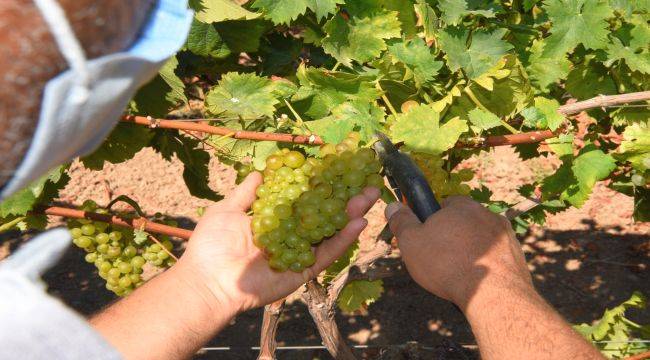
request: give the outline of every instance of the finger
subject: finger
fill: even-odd
[[[367,220],[363,218],[358,218],[352,220],[337,234],[331,238],[326,240],[318,246],[315,253],[316,257],[316,263],[308,269],[309,278],[313,278],[337,259],[344,254],[348,247],[357,239],[359,235],[367,225]]]
[[[377,188],[372,187],[364,188],[360,194],[356,195],[349,200],[347,206],[346,211],[350,218],[359,218],[364,216],[365,214],[375,203],[378,200],[381,193]]]
[[[237,186],[226,198],[228,205],[242,211],[248,210],[256,198],[256,190],[258,186],[262,184],[263,180],[261,173],[255,171],[249,174],[242,183]]]
[[[443,208],[446,207],[452,207],[460,205],[466,205],[470,203],[474,203],[474,202],[470,197],[461,195],[453,195],[448,197],[443,201],[441,205]]]
[[[385,215],[392,233],[398,238],[406,229],[421,226],[422,224],[410,208],[398,202],[389,203],[385,210]]]

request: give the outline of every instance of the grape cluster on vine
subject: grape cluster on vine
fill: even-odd
[[[173,249],[173,245],[169,238],[161,235],[161,245],[147,240],[137,242],[132,229],[113,225],[108,223],[86,219],[73,219],[68,221],[68,227],[72,236],[74,244],[86,251],[85,261],[94,264],[100,277],[106,280],[106,288],[119,296],[125,296],[144,283],[142,276],[143,268],[147,263],[155,267],[166,268],[174,264],[175,260],[169,256]],[[98,213],[107,213],[106,209],[101,209],[92,201],[85,201],[81,208],[85,211],[94,211]]]
[[[264,182],[256,191],[258,199],[252,205],[253,212],[252,225],[255,244],[269,255],[269,266],[278,271],[291,270],[298,273],[315,263],[315,255],[311,247],[332,236],[347,224],[346,206],[348,199],[357,194],[366,186],[383,187],[385,183],[379,173],[381,167],[372,149],[359,147],[359,133],[352,133],[338,145],[326,144],[320,147],[320,158],[306,157],[301,152],[282,149],[267,158],[264,173]]]
[[[423,172],[431,187],[438,201],[440,201],[449,196],[454,195],[469,195],[471,188],[463,182],[470,181],[473,177],[473,172],[469,169],[462,169],[457,172],[448,172],[444,166],[444,160],[442,157],[423,153],[413,153],[410,155]]]

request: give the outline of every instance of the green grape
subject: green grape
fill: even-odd
[[[99,232],[95,237],[95,241],[99,244],[105,244],[109,242],[109,235],[103,232]]]
[[[296,234],[292,232],[288,234],[287,234],[285,238],[284,239],[285,244],[290,247],[294,248],[298,246],[302,241],[302,238]]]
[[[92,238],[91,238],[87,236],[82,236],[74,240],[75,244],[81,248],[87,248],[93,244]]]
[[[297,257],[297,261],[305,268],[312,266],[315,263],[316,259],[314,253],[310,251],[302,251]]]
[[[358,187],[362,186],[365,180],[365,174],[360,170],[355,169],[351,169],[343,175],[343,183],[350,187]]]
[[[95,263],[93,262],[97,261],[97,253],[93,252],[86,254],[84,260],[89,263]]]
[[[284,250],[284,247],[278,242],[272,242],[267,245],[266,250],[272,255],[281,255]]]
[[[144,258],[141,256],[134,256],[130,261],[131,266],[136,269],[141,269],[145,263],[146,262]]]
[[[122,252],[122,255],[128,258],[131,258],[137,254],[137,250],[135,246],[131,245],[127,245]]]
[[[119,286],[125,288],[131,286],[132,282],[129,276],[124,276],[119,279]]]
[[[108,270],[107,274],[109,278],[119,278],[121,273],[119,269],[114,267],[113,267],[109,270]]]
[[[169,253],[165,251],[162,251],[157,254],[157,258],[163,260],[167,259],[169,257]]]
[[[285,154],[284,159],[284,164],[287,166],[295,169],[301,167],[305,162],[305,158],[300,152],[294,151],[290,151],[289,153]]]
[[[278,257],[274,256],[272,256],[269,260],[269,265],[272,269],[277,271],[282,272],[286,271],[288,268],[287,264]]]
[[[291,249],[287,249],[282,253],[280,257],[282,261],[286,264],[290,264],[297,260],[298,252],[295,250]]]
[[[291,182],[293,181],[294,176],[292,168],[285,166],[283,166],[276,171],[276,179],[280,179],[284,181]]]
[[[83,234],[81,229],[79,228],[73,228],[69,230],[73,239],[76,239],[82,236]]]
[[[131,272],[133,269],[132,265],[130,263],[126,262],[120,262],[117,267],[122,274],[126,274]]]
[[[252,211],[256,213],[260,211],[265,207],[267,206],[267,203],[265,201],[261,200],[257,199],[259,200],[254,201],[251,207]]]
[[[166,250],[171,251],[173,248],[173,243],[169,240],[167,239],[162,241],[163,248],[168,249]]]
[[[319,207],[320,212],[324,214],[325,215],[330,216],[338,212],[342,211],[345,205],[345,204],[342,200],[334,198],[335,199],[329,198],[331,199],[325,199],[320,205],[320,209]]]
[[[324,223],[322,226],[322,232],[324,237],[330,237],[334,235],[336,231],[336,226],[331,223],[327,222],[329,223]]]
[[[103,272],[107,272],[112,268],[112,264],[111,263],[107,261],[103,261],[98,268],[99,270]]]
[[[91,224],[85,224],[81,226],[81,231],[83,235],[90,236],[94,234],[95,232],[95,226]]]
[[[313,229],[317,227],[320,223],[320,218],[318,215],[314,214],[309,214],[309,213],[301,216],[300,222],[303,227],[307,229]]]
[[[153,244],[148,247],[148,250],[153,253],[157,253],[161,251],[162,249],[160,245],[156,244]]]
[[[299,237],[300,241],[298,242],[293,246],[297,251],[302,252],[307,251],[311,249],[311,244],[310,242],[300,238]]]
[[[138,274],[129,274],[128,276],[131,281],[132,284],[136,284],[141,281],[141,276]]]
[[[281,220],[279,228],[283,231],[288,232],[296,229],[297,223],[296,219],[292,218]]]
[[[282,167],[283,165],[283,159],[281,156],[277,155],[270,155],[266,160],[266,166],[267,168],[272,170],[276,170]]]
[[[321,183],[323,184],[318,184],[314,189],[314,193],[320,197],[322,198],[326,198],[330,196],[332,192],[333,189],[331,185],[327,183]]]
[[[474,174],[473,173],[470,169],[461,169],[458,173],[458,175],[461,181],[470,181],[473,177]]]
[[[106,254],[107,253],[109,248],[108,244],[101,244],[96,247],[97,252],[98,252],[102,254]]]
[[[330,217],[330,221],[332,225],[334,225],[337,230],[341,229],[346,225],[348,221],[348,217],[346,213],[344,212],[340,212],[335,214],[334,214]]]
[[[161,266],[163,264],[163,260],[158,258],[156,258],[156,259],[152,261],[152,264],[156,266]]]
[[[303,271],[305,267],[300,263],[298,262],[293,262],[289,267],[290,270],[294,272],[299,273]]]
[[[121,248],[116,246],[110,246],[107,251],[106,254],[109,258],[114,258],[120,256],[120,255],[122,252]]]
[[[109,233],[109,239],[112,241],[118,241],[122,239],[122,233],[118,231],[113,231]]]
[[[646,182],[644,177],[643,176],[638,174],[635,174],[631,176],[631,181],[634,185],[639,186],[644,186]]]
[[[97,232],[100,233],[104,232],[109,226],[109,224],[104,222],[97,221],[93,223],[95,227]]]
[[[365,180],[366,186],[370,186],[375,187],[381,190],[384,186],[384,179],[381,175],[374,173],[372,173],[367,176]]]
[[[274,229],[278,227],[279,225],[279,220],[277,216],[273,215],[271,216],[263,216],[261,219],[261,225],[263,230],[265,231],[269,231]]]

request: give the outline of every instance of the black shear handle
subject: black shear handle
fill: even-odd
[[[407,155],[400,152],[396,152],[389,155],[385,163],[386,174],[394,188],[397,188],[397,195],[410,207],[421,222],[423,222],[430,216],[441,208],[422,172],[416,164]]]

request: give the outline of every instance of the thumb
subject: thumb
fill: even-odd
[[[247,211],[256,198],[256,189],[262,182],[262,177],[260,173],[255,171],[249,174],[242,183],[237,186],[222,202],[217,204],[236,210],[243,211]]]
[[[398,238],[406,229],[421,226],[422,224],[410,208],[399,202],[393,202],[388,205],[385,210],[385,215],[392,233]]]

